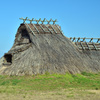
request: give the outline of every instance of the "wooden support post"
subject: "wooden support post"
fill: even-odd
[[[78,43],[76,42],[75,43],[78,47]]]
[[[86,44],[88,48],[89,51],[90,49],[90,48],[88,44],[85,39],[87,38],[83,38],[83,43],[85,41]]]
[[[77,40],[78,43],[80,39],[80,36]]]
[[[43,31],[46,32],[43,27],[39,24],[38,24]]]
[[[90,50],[90,48],[87,42],[85,41],[86,44],[89,50]]]
[[[37,31],[39,34],[39,31],[34,24],[32,24]]]
[[[56,31],[51,24],[49,24],[52,28],[57,35],[57,33]]]
[[[80,42],[82,49],[85,50],[85,49],[81,42]]]
[[[84,42],[86,38],[83,38],[83,42]]]
[[[68,38],[72,41],[72,37]]]
[[[76,46],[79,48],[80,48],[78,43],[75,38],[74,36]]]
[[[62,32],[56,24],[55,25],[60,32],[62,33]]]
[[[97,49],[97,48],[95,44],[95,43],[92,42],[92,43],[94,47],[96,51]]]
[[[98,38],[97,43],[100,41],[100,38]]]
[[[18,19],[23,20],[23,23],[25,23],[25,21],[26,21],[28,17],[27,17],[24,19],[23,17]]]
[[[76,44],[79,49],[82,48],[84,51],[85,49],[92,50],[90,49],[100,50],[99,45],[100,47],[100,42],[99,44],[100,38],[79,38],[81,37],[77,38],[73,37],[75,38],[70,37],[69,39]],[[87,41],[86,40],[86,39],[91,40],[89,42]],[[82,47],[79,47],[79,43],[80,41],[80,46]],[[92,41],[95,40],[95,42]],[[82,39],[82,42],[81,40]]]
[[[35,34],[27,23],[25,25],[28,27],[35,37]]]
[[[92,42],[93,40],[93,38],[91,38],[89,42]]]
[[[44,24],[44,25],[53,35],[53,32]]]
[[[74,37],[72,41],[73,43],[76,38]]]

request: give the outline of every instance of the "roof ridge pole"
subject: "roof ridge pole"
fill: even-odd
[[[50,19],[51,20],[47,21],[48,23],[52,28],[57,35],[57,32],[50,23],[51,22],[54,20]]]
[[[35,20],[40,27],[45,33],[46,31],[45,30],[39,23],[41,20],[41,18],[38,20],[35,19]]]

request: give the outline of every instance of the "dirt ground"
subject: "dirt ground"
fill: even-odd
[[[62,89],[64,90],[49,91],[41,92],[43,91],[39,92],[41,91],[29,91],[22,93],[18,93],[14,94],[10,93],[0,93],[0,100],[100,100],[100,90],[85,90],[77,89],[79,90],[74,89],[70,89],[66,90],[68,89]]]

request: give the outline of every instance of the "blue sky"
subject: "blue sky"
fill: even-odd
[[[1,0],[0,3],[0,57],[4,55],[4,53],[8,52],[14,43],[15,35],[19,26],[22,21],[18,19],[21,17],[35,18],[37,19],[42,18],[42,19],[44,18],[51,19],[49,18],[56,19],[59,21],[58,23],[61,27],[65,36],[70,37],[95,37],[100,38],[100,0]]]

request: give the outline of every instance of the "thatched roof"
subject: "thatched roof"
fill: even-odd
[[[76,45],[71,42],[69,38],[67,38],[63,35],[61,31],[60,26],[56,25],[52,25],[48,24],[47,25],[39,24],[21,24],[19,28],[18,29],[13,47],[5,54],[2,61],[0,59],[0,63],[2,62],[0,69],[0,74],[15,75],[25,75],[42,74],[46,72],[53,73],[61,73],[63,74],[67,72],[73,73],[79,73],[84,71],[93,72],[99,72],[100,70],[100,51],[92,50],[88,51],[90,50],[83,51],[85,50],[79,50]]]

